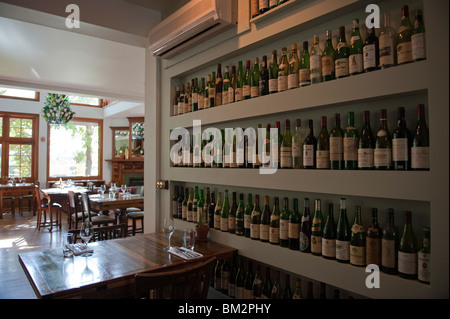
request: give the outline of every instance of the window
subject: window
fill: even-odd
[[[14,89],[0,87],[0,98],[1,98],[22,99],[35,101],[39,101],[40,99],[40,93],[32,90]]]
[[[69,95],[69,100],[70,104],[81,105],[90,106],[101,107],[104,100],[97,98],[82,96],[73,96]]]
[[[60,178],[83,179],[101,179],[102,173],[102,138],[103,124],[102,120],[87,119],[77,118],[64,125],[49,125],[49,142],[48,181],[57,180]]]
[[[33,182],[38,179],[37,167],[38,167],[37,149],[39,114],[26,114],[18,113],[0,112],[0,175],[3,179],[11,177],[17,178],[21,177],[26,179],[26,181]]]

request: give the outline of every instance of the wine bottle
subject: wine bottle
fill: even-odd
[[[228,294],[228,286],[230,267],[230,263],[228,259],[225,259],[222,264],[221,271],[221,292],[226,295]]]
[[[235,298],[236,290],[236,279],[238,267],[236,260],[236,255],[233,255],[232,264],[231,262],[230,268],[228,284],[228,296],[232,297],[230,298]]]
[[[290,286],[290,276],[289,274],[285,274],[285,283],[281,297],[283,299],[292,299],[292,292]]]
[[[297,278],[296,281],[296,287],[293,295],[293,299],[301,299],[303,298],[302,289],[302,283],[300,278]]]
[[[229,66],[225,66],[225,71],[223,79],[222,101],[222,104],[225,105],[230,103],[229,100],[229,93],[228,93],[230,85],[230,81]]]
[[[207,199],[205,202],[205,210],[207,211],[208,215],[208,224],[211,229],[215,228],[214,227],[214,214],[216,203],[215,194],[214,190],[213,192],[210,192],[210,188],[208,186],[207,191]]]
[[[299,78],[299,83],[300,87],[310,85],[310,55],[308,49],[308,41],[304,41],[303,44],[303,49],[302,53],[300,57]]]
[[[327,218],[324,227],[322,238],[322,257],[329,259],[336,259],[336,225],[334,220],[333,211],[333,204],[329,202],[329,210]]]
[[[345,27],[340,25],[339,30],[339,41],[337,45],[335,64],[335,74],[336,78],[343,78],[349,75],[349,59],[350,51],[346,41],[345,32]]]
[[[175,94],[173,99],[172,108],[172,116],[174,116],[178,115],[178,103],[180,96],[180,86],[178,85],[177,84]]]
[[[243,299],[244,297],[245,278],[245,274],[243,264],[243,259],[241,256],[239,259],[239,266],[237,270],[236,279],[235,299]]]
[[[321,130],[319,136],[317,140],[316,153],[316,169],[330,169],[330,149],[329,136],[327,128],[327,117],[322,115],[321,120]]]
[[[365,72],[373,71],[378,69],[379,63],[379,40],[375,33],[375,27],[373,27],[368,29],[368,35],[365,40],[363,44],[363,67]]]
[[[194,188],[192,187],[190,187],[189,192],[189,196],[187,204],[187,221],[189,222],[193,222],[193,212],[194,194]]]
[[[236,212],[235,223],[235,234],[239,236],[243,236],[244,234],[244,202],[243,195],[242,192],[239,196],[239,201]]]
[[[262,213],[261,212],[260,227],[260,240],[264,242],[268,242],[269,240],[269,236],[270,218],[271,212],[269,206],[269,196],[265,196],[264,199],[264,209]]]
[[[261,298],[263,299],[267,299],[271,298],[272,285],[271,276],[271,271],[269,267],[266,267],[266,272],[264,280]]]
[[[371,215],[371,223],[367,230],[366,241],[366,265],[373,264],[381,266],[381,247],[382,231],[378,223],[378,212],[377,208],[372,208]]]
[[[222,262],[221,260],[217,260],[214,272],[215,276],[214,277],[214,289],[215,289],[220,292],[221,292],[221,274]]]
[[[410,154],[411,134],[406,126],[405,115],[405,107],[398,107],[398,116],[397,120],[396,127],[392,134],[392,152],[393,170],[408,170],[410,167]]]
[[[370,111],[363,111],[363,124],[358,145],[358,169],[373,169],[374,165],[374,140],[372,132],[370,125]]]
[[[259,90],[260,76],[259,63],[259,59],[257,56],[254,61],[253,71],[251,75],[251,98],[255,98],[259,96]]]
[[[226,232],[228,232],[228,217],[230,209],[229,201],[228,196],[228,190],[225,190],[224,194],[223,203],[221,211],[220,224],[220,230]]]
[[[243,100],[244,92],[243,93],[244,81],[244,75],[242,61],[239,61],[238,64],[238,69],[236,79],[235,98],[235,100],[236,102],[241,101]]]
[[[324,227],[323,222],[323,218],[321,208],[321,203],[320,199],[316,199],[315,202],[315,210],[311,228],[311,253],[314,255],[321,256],[322,254],[322,243],[323,229]]]
[[[244,75],[243,84],[243,98],[244,100],[252,98],[251,97],[251,88],[252,76],[252,72],[250,64],[250,60],[246,60],[246,67]]]
[[[374,163],[375,169],[388,170],[392,169],[392,141],[390,133],[388,128],[387,121],[387,112],[385,108],[380,111],[380,127],[377,133],[375,144],[374,157]]]
[[[358,169],[358,151],[359,133],[354,124],[354,112],[348,112],[347,119],[347,126],[344,132],[343,146],[344,168],[348,170]]]
[[[383,20],[384,22],[380,32],[379,39],[379,48],[380,68],[387,68],[396,65],[396,31],[391,27],[390,22],[390,15],[387,11],[383,15]]]
[[[215,101],[216,93],[216,72],[212,70],[211,83],[209,86],[209,107],[215,107],[216,105],[216,99]]]
[[[308,121],[308,131],[305,139],[303,145],[303,167],[306,169],[312,169],[316,168],[316,153],[317,141],[314,135],[313,120],[311,119],[309,120]]]
[[[247,202],[245,205],[244,210],[244,236],[250,238],[251,234],[252,213],[253,207],[252,198],[252,194],[250,193],[248,193]]]
[[[200,221],[207,223],[207,217],[206,212],[204,209],[205,201],[204,188],[200,189],[200,193],[199,200],[197,204],[197,222],[200,223]]]
[[[194,188],[194,197],[192,207],[192,222],[197,223],[198,221],[198,211],[199,193],[199,188],[200,187],[196,186]]]
[[[259,78],[259,95],[261,96],[269,94],[269,71],[267,67],[267,57],[265,54],[262,58],[260,75]]]
[[[311,48],[310,57],[310,78],[311,84],[314,84],[322,82],[322,50],[320,49],[319,42],[319,37],[316,35],[314,35],[313,42],[313,47]]]
[[[183,83],[181,86],[180,95],[178,101],[178,115],[183,114],[184,114],[184,110],[185,92],[185,88]]]
[[[288,83],[288,89],[298,88],[299,84],[299,69],[300,63],[297,51],[297,45],[295,42],[292,46],[291,53],[291,57],[289,62]]]
[[[261,214],[261,210],[259,204],[259,195],[255,195],[255,201],[253,209],[251,215],[250,234],[250,238],[255,240],[259,240],[260,238],[260,230]]]
[[[234,103],[235,101],[235,94],[237,82],[236,67],[234,64],[232,67],[230,82],[230,84],[228,90],[228,103]]]
[[[359,26],[359,18],[354,18],[353,21],[353,28],[351,36],[351,42],[349,50],[349,75],[357,75],[363,71],[363,44],[360,33]]]
[[[423,283],[430,284],[430,256],[431,252],[430,243],[430,227],[423,227],[423,234],[422,245],[418,252],[418,280]]]
[[[326,36],[325,47],[321,58],[322,68],[322,72],[323,82],[333,80],[335,79],[335,59],[336,53],[333,47],[332,42],[332,33],[331,29],[326,31]]]
[[[340,122],[340,114],[335,112],[334,119],[334,124],[333,128],[330,132],[329,137],[330,161],[330,169],[343,169],[343,144],[344,132],[341,127]]]
[[[263,284],[261,274],[261,268],[260,264],[257,264],[256,266],[256,270],[254,278],[252,288],[253,294],[253,299],[261,299],[262,295]]]
[[[272,94],[278,92],[278,73],[279,69],[277,55],[277,50],[273,50],[272,53],[272,59],[271,63],[269,67],[269,93]]]
[[[308,283],[307,290],[307,299],[314,299],[313,288],[313,283],[309,281]]]
[[[279,202],[279,198],[275,196],[274,201],[274,206],[272,212],[270,216],[269,233],[269,242],[272,244],[279,245],[280,243],[280,215]]]
[[[250,6],[251,12],[251,18],[255,18],[256,17],[260,14],[259,11],[259,0],[251,0],[251,8]]]
[[[288,89],[288,81],[289,67],[289,63],[287,57],[287,48],[283,46],[282,50],[282,54],[281,59],[278,70],[278,92],[284,91]]]
[[[301,126],[301,121],[300,119],[296,119],[296,125],[294,133],[292,137],[292,167],[296,169],[304,168],[303,167],[303,145],[305,137],[305,132],[304,130]]]
[[[180,186],[179,196],[177,200],[177,217],[178,219],[182,219],[183,210],[184,192],[183,186]]]
[[[341,197],[340,202],[340,209],[337,226],[336,237],[336,260],[343,263],[349,263],[350,255],[350,251],[351,231],[348,222],[346,210],[346,199]]]
[[[245,277],[244,288],[244,294],[243,299],[253,299],[253,283],[254,279],[253,270],[253,264],[251,260],[249,262],[248,260],[248,265],[247,272]]]
[[[397,228],[394,223],[394,211],[391,207],[388,210],[388,219],[387,224],[383,227],[382,234],[382,238],[381,269],[384,272],[390,274],[397,274],[397,253],[399,245],[399,234]]]
[[[361,215],[361,206],[357,205],[355,208],[355,218],[354,223],[351,229],[350,255],[350,264],[357,266],[366,266],[366,231],[363,225]]]
[[[299,240],[299,247],[300,251],[307,253],[311,252],[311,219],[309,203],[309,198],[305,198],[304,201],[304,208],[302,218],[301,220]]]
[[[174,192],[172,198],[172,218],[178,218],[178,205],[179,191],[179,187],[180,186],[176,185],[174,187]]]
[[[198,109],[201,110],[205,108],[204,106],[205,92],[205,78],[203,77],[202,76],[200,84],[198,88]]]
[[[289,206],[289,198],[285,197],[283,201],[283,208],[280,214],[280,230],[279,234],[280,240],[280,246],[283,247],[288,247],[289,245],[289,222],[291,211],[290,213]]]
[[[253,154],[252,158],[253,160],[252,167],[255,168],[259,168],[261,165],[259,147],[259,139],[258,135],[259,130],[262,126],[263,125],[259,124],[258,123],[256,133],[256,137],[255,144],[253,148]]]
[[[214,214],[214,229],[220,230],[221,222],[222,201],[222,192],[219,192],[218,195],[217,203],[215,207]]]
[[[299,239],[301,220],[300,214],[298,210],[298,199],[294,197],[293,210],[290,214],[289,218],[288,233],[288,238],[289,244],[288,242],[289,249],[294,250],[299,250]]]
[[[281,157],[280,164],[281,168],[292,168],[292,137],[290,129],[290,121],[286,120],[285,126],[285,130],[283,136],[281,144],[280,153]]]
[[[187,221],[188,202],[189,200],[189,189],[187,186],[185,189],[185,194],[182,206],[182,220]]]
[[[282,291],[281,292],[280,277],[280,271],[278,270],[276,270],[275,274],[275,278],[274,282],[272,286],[271,297],[271,299],[281,299],[281,295]]]
[[[259,13],[262,14],[269,10],[269,0],[259,0]]]
[[[427,125],[425,119],[425,108],[423,104],[419,104],[417,108],[418,119],[416,128],[414,132],[412,137],[411,158],[411,169],[416,170],[429,170],[429,133]]]
[[[236,229],[236,214],[238,206],[237,203],[237,194],[238,193],[234,192],[232,194],[232,202],[229,209],[228,218],[228,232],[234,234]]]
[[[402,8],[402,16],[399,28],[397,32],[397,56],[398,64],[408,63],[412,61],[412,44],[411,42],[412,28],[409,16],[409,9],[407,5],[403,5]]]
[[[411,222],[411,212],[406,210],[405,215],[405,222],[402,235],[400,241],[398,252],[398,272],[401,277],[408,279],[417,279],[417,268],[418,264],[417,257],[417,245]]]
[[[422,10],[418,9],[415,15],[414,28],[412,32],[411,38],[412,52],[412,61],[418,61],[426,59],[426,50],[425,31],[423,17]]]
[[[271,152],[271,166],[275,168],[280,168],[281,160],[281,154],[282,136],[281,132],[280,121],[276,121],[275,126],[276,130],[276,134],[277,134],[275,143],[272,146],[273,150],[277,150]]]
[[[278,7],[279,1],[277,0],[269,0],[269,9],[272,9],[276,7],[277,5]]]
[[[197,111],[199,110],[198,103],[198,78],[195,78],[192,82],[192,111]]]
[[[204,92],[203,107],[205,109],[209,108],[210,106],[209,92],[210,92],[209,88],[211,84],[211,76],[212,75],[208,74],[206,80],[206,84]]]
[[[184,113],[188,113],[192,111],[192,99],[190,83],[188,82],[186,82],[185,89],[185,94],[184,96],[185,98],[183,106],[184,106]]]

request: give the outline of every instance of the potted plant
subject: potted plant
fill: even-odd
[[[208,239],[207,239],[209,231],[209,225],[205,223],[205,212],[203,212],[199,215],[199,219],[196,226],[196,242],[207,242]]]

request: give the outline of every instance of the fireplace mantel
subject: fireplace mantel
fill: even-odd
[[[127,176],[131,175],[136,176],[141,174],[143,178],[144,170],[144,157],[136,157],[138,158],[126,159],[116,158],[105,161],[112,163],[112,178],[110,182],[120,184],[127,184]],[[139,186],[137,185],[128,185],[131,186]]]

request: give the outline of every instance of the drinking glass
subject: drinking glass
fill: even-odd
[[[163,249],[165,250],[170,250],[171,246],[171,237],[175,229],[174,220],[171,218],[165,218],[163,223],[163,227],[162,230],[168,237],[168,246]]]
[[[73,252],[72,248],[73,244],[73,237],[74,237],[72,233],[67,233],[63,234],[63,256],[66,257],[71,257],[73,256]]]
[[[125,193],[127,189],[127,186],[125,185],[121,185],[121,189],[123,194],[124,197],[125,195]]]
[[[80,236],[82,240],[85,244],[84,250],[86,250],[86,252],[82,253],[81,256],[86,257],[91,256],[93,252],[87,252],[88,247],[88,243],[93,236],[94,232],[93,226],[89,219],[86,219],[82,222],[80,232]]]
[[[104,184],[103,183],[100,187],[99,192],[101,196],[101,198],[104,198],[104,194],[106,191],[106,185]]]
[[[191,228],[185,228],[184,231],[184,238],[183,236],[184,242],[184,247],[191,250],[194,250],[195,244],[195,231]]]

